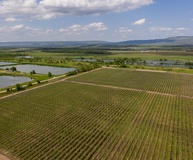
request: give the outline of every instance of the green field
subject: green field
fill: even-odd
[[[73,78],[70,80],[76,81],[94,83],[105,85],[116,86],[130,88],[142,90],[147,91],[159,92],[163,93],[174,94],[180,96],[193,96],[193,75],[187,74],[174,73],[162,72],[158,72],[156,71],[152,72],[140,71],[124,69],[103,69],[78,77]]]
[[[161,159],[165,160],[176,159],[193,159],[193,104],[192,85],[193,79],[191,75],[180,74],[160,73],[116,69],[101,69],[56,83],[6,98],[0,100],[0,151],[16,159],[27,160],[38,160],[83,159],[113,160],[140,159]]]
[[[0,60],[7,60],[15,62],[17,62],[14,58],[14,57],[23,56],[30,56],[38,58],[42,58],[41,64],[45,64],[44,60],[50,58],[50,57],[54,59],[55,60],[59,60],[67,58],[80,58],[84,57],[85,58],[102,59],[106,59],[123,58],[127,57],[128,58],[138,58],[138,57],[144,60],[157,60],[161,59],[174,60],[189,61],[193,61],[193,57],[192,59],[193,54],[192,50],[186,50],[188,49],[182,47],[178,49],[173,48],[173,50],[168,48],[164,49],[164,46],[161,50],[154,48],[156,49],[151,49],[147,47],[144,48],[138,47],[133,50],[130,50],[130,48],[126,49],[114,49],[116,50],[108,49],[103,49],[91,48],[87,50],[88,49],[78,48],[80,49],[72,48],[66,49],[68,48],[50,49],[52,48],[46,49],[20,49],[22,50],[16,49],[10,49],[0,50]],[[68,62],[64,65],[68,66],[69,65],[71,66],[74,65],[69,62]],[[102,54],[98,51],[101,51],[105,53],[102,53]],[[95,53],[96,51],[100,53]],[[63,65],[65,64],[61,64],[59,65]],[[87,52],[90,51],[92,52]]]
[[[84,57],[84,58],[103,59],[110,59],[119,58],[123,58],[127,57],[128,58],[136,58],[138,57],[144,60],[157,60],[162,59],[173,60],[192,61],[193,61],[192,55],[193,57],[193,52],[179,51],[156,51],[158,52],[152,51],[147,52],[135,51],[124,51],[118,50],[114,51],[110,50],[106,50],[111,54],[97,54],[73,53],[54,53],[42,52],[37,50],[37,51],[30,52],[26,52],[27,55],[44,58],[47,57],[51,57],[55,59],[65,59],[66,57],[73,58],[80,58]]]
[[[114,58],[120,57],[124,58],[125,57],[130,58],[134,58],[139,57],[144,60],[157,60],[161,59],[174,60],[191,61],[193,60],[192,55],[193,57],[193,52],[179,51],[151,51],[151,50],[147,52],[135,51],[111,51],[112,55],[109,57]]]

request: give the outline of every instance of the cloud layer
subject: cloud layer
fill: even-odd
[[[4,37],[2,41],[21,41],[46,40],[58,40],[65,40],[69,37],[69,40],[73,40],[73,38],[81,37],[81,40],[94,39],[101,36],[103,35],[104,31],[108,30],[108,28],[101,22],[94,22],[85,25],[77,24],[67,27],[59,29],[43,28],[36,28],[28,26],[24,24],[20,24],[9,26],[0,26],[0,37]]]
[[[1,1],[0,2],[0,15],[2,16],[17,17],[24,17],[38,19],[48,19],[63,15],[96,15],[105,14],[113,12],[123,12],[129,10],[135,9],[145,5],[153,4],[153,0],[93,0],[59,0],[40,0],[42,1],[36,0],[3,0]]]

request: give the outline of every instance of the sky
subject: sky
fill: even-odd
[[[193,36],[193,0],[0,0],[0,42],[36,41],[83,41],[92,40],[116,42],[120,41],[133,40],[158,39],[176,36]]]

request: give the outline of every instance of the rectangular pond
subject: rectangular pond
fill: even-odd
[[[114,60],[110,59],[100,59],[86,58],[73,58],[73,60],[80,62],[78,61],[83,62],[98,62],[96,61],[105,62],[114,62]]]
[[[17,63],[7,62],[0,62],[0,66],[8,65],[12,65]]]
[[[54,75],[58,75],[67,73],[67,72],[75,70],[75,68],[68,68],[58,67],[46,66],[34,65],[28,64],[24,64],[26,65],[20,65],[8,66],[0,67],[0,68],[5,69],[7,68],[16,67],[17,71],[28,73],[29,73],[34,70],[36,73],[47,74],[49,72],[50,72]]]
[[[33,79],[26,77],[12,76],[0,76],[0,89],[3,88],[8,87],[14,85],[18,83],[19,84],[20,83],[29,82],[33,80]]]
[[[156,66],[171,67],[186,68],[190,66],[185,65],[185,62],[179,61],[175,61],[169,60],[165,61],[155,60],[146,60],[146,65],[149,66]]]

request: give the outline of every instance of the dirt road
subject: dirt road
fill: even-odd
[[[11,160],[5,156],[1,154],[0,155],[0,160]]]
[[[117,89],[124,90],[135,91],[139,92],[143,92],[151,94],[163,95],[165,96],[180,97],[189,99],[193,99],[193,97],[184,95],[180,95],[165,93],[152,91],[144,90],[137,89],[131,88],[120,87],[114,86],[104,85],[92,83],[83,82],[75,81],[65,80],[68,82],[80,84],[94,86],[103,87]]]

